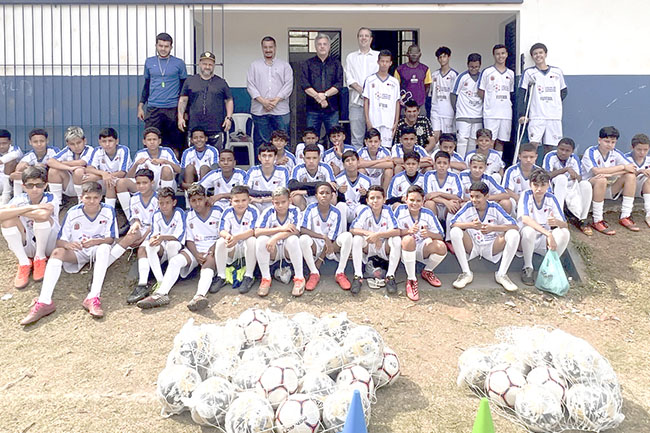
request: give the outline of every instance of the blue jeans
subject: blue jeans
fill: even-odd
[[[315,129],[320,137],[321,125],[325,125],[326,135],[327,135],[333,126],[338,125],[339,119],[339,111],[335,111],[331,113],[317,112],[312,112],[308,111],[307,113],[306,121],[307,127],[311,127]]]
[[[259,147],[264,143],[270,143],[271,135],[275,130],[283,130],[289,135],[290,113],[283,115],[273,115],[269,114],[265,115],[252,115],[254,126],[254,132],[253,137],[256,160]]]

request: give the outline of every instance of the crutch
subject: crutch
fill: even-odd
[[[531,82],[528,86],[526,90],[525,99],[528,98],[526,111],[525,116],[527,121],[523,124],[518,122],[517,137],[515,151],[513,157],[513,165],[517,161],[520,145],[524,135],[526,131],[526,125],[528,122],[528,118],[532,97],[530,90],[531,86],[535,84]],[[523,78],[525,63],[525,56],[522,52],[520,60],[520,68]]]

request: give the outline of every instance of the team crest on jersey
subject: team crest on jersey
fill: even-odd
[[[73,230],[79,230],[80,228],[80,227],[79,223],[75,223],[73,227]]]
[[[494,81],[495,79],[494,75],[493,77],[492,75],[490,78],[491,81]]]
[[[372,83],[371,86],[373,89],[375,87],[375,83]]]
[[[220,187],[220,182],[216,182],[215,186],[218,188]]]
[[[106,163],[106,160],[103,158],[102,157],[101,163],[104,164]]]
[[[517,178],[516,181],[517,184],[521,184],[521,179]]]
[[[487,219],[487,223],[489,224],[493,224],[495,221],[494,219],[490,218],[491,219]]]
[[[103,219],[104,220],[100,220],[99,223],[100,224],[106,224],[107,222],[107,220]]]
[[[134,213],[137,214],[139,213],[139,209],[135,208],[137,209],[134,209]]]
[[[216,221],[211,221],[210,220],[209,225],[215,225],[216,223]]]
[[[248,221],[243,221],[242,224],[242,226],[248,226]]]
[[[190,229],[193,229],[194,227],[193,223],[190,223],[189,227],[190,225]]]

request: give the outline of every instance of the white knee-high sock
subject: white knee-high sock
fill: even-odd
[[[93,274],[91,286],[91,289],[87,297],[89,299],[100,296],[106,274],[111,256],[111,247],[107,244],[98,245],[95,255],[95,261],[93,270]]]
[[[174,189],[174,181],[172,180],[161,180],[160,182],[160,186],[161,188],[168,187]]]
[[[523,254],[524,264],[524,268],[532,268],[533,266],[532,261],[534,252],[534,248],[537,237],[539,233],[530,226],[524,226],[521,231],[521,247]]]
[[[643,195],[644,205],[644,209],[646,217],[649,216],[650,216],[650,193],[644,193]]]
[[[565,201],[567,196],[568,180],[567,176],[563,175],[559,175],[554,178],[552,183],[553,185],[553,192],[555,196],[558,201],[560,209],[564,208]]]
[[[36,245],[35,258],[41,259],[46,257],[46,249],[48,241],[52,227],[49,221],[43,222],[34,222],[33,227],[34,234]]]
[[[410,251],[402,249],[401,254],[402,252],[402,260],[404,264],[407,275],[407,280],[416,280],[417,278],[415,269],[416,269],[415,263],[416,263],[416,251]]]
[[[200,272],[199,282],[198,283],[196,295],[206,296],[213,279],[214,275],[214,270],[209,268],[202,268]]]
[[[354,272],[354,276],[363,277],[363,248],[365,241],[364,237],[356,234],[353,238],[352,256],[353,262]]]
[[[60,203],[62,202],[63,189],[63,185],[61,184],[53,183],[49,183],[49,187],[50,191],[57,201]],[[72,180],[69,181],[72,182]]]
[[[347,231],[347,226],[348,222],[347,217],[349,210],[347,203],[343,202],[339,202],[334,206],[340,211],[341,215],[342,233]]]
[[[622,204],[620,217],[621,219],[625,218],[630,217],[631,213],[632,213],[634,201],[634,197],[623,196],[622,200]]]
[[[219,238],[216,243],[215,250],[215,258],[217,270],[217,275],[225,280],[226,274],[226,268],[227,254],[226,242],[224,238]]]
[[[14,253],[18,260],[20,266],[30,265],[30,261],[26,254],[25,249],[23,245],[22,235],[18,227],[3,227],[1,230],[2,234],[7,242],[9,249]]]
[[[143,257],[138,259],[138,285],[146,285],[148,281],[150,270],[149,262],[147,257]]]
[[[110,255],[108,264],[109,266],[113,264],[116,261],[125,253],[126,249],[120,245],[119,244],[115,244],[111,249],[110,251]]]
[[[603,213],[604,201],[600,201],[600,202],[593,201],[592,203],[593,219],[593,223],[597,223],[603,220]]]
[[[343,232],[337,237],[336,242],[340,249],[340,258],[339,263],[336,270],[336,274],[340,273],[344,273],[349,259],[352,248],[353,238],[351,233],[347,232]]]
[[[396,236],[389,239],[390,250],[389,255],[389,263],[387,272],[386,277],[394,276],[397,268],[399,264],[401,253],[401,237]]]
[[[117,198],[112,198],[106,197],[105,199],[105,203],[110,206],[114,208],[116,207]]]
[[[518,231],[514,230],[508,230],[505,234],[505,240],[506,242],[501,260],[497,274],[502,275],[506,275],[510,265],[514,257],[518,247],[520,239],[520,235]]]
[[[443,255],[435,254],[431,254],[428,258],[425,264],[425,270],[432,271],[443,261],[447,254]]]
[[[579,183],[579,187],[581,198],[581,203],[582,207],[579,217],[582,222],[588,217],[590,206],[592,202],[593,190],[591,184],[587,181],[584,180]]]
[[[256,245],[257,253],[256,258],[259,265],[261,275],[263,279],[271,279],[270,268],[270,254],[266,248],[266,244],[270,238],[267,236],[259,236],[256,241]]]
[[[157,282],[161,282],[163,278],[163,274],[161,268],[160,257],[158,256],[158,252],[160,249],[160,245],[154,246],[146,245],[147,261],[148,259],[150,269],[156,279]]]
[[[74,189],[75,193],[77,196],[78,200],[82,199],[81,198],[82,192],[82,185],[80,185],[74,184]]]
[[[47,263],[44,275],[42,286],[39,297],[38,302],[47,304],[51,304],[53,291],[60,276],[63,262],[59,259],[51,258]]]
[[[293,267],[294,271],[294,277],[300,279],[304,279],[303,268],[303,258],[299,240],[297,236],[289,236],[285,241],[285,251],[288,255]]]
[[[304,260],[308,267],[311,273],[319,274],[318,268],[316,267],[314,255],[312,249],[313,240],[309,236],[305,235],[300,235],[300,244]]]
[[[13,196],[16,197],[21,194],[23,193],[23,184],[22,180],[14,180],[13,189]]]
[[[180,276],[180,273],[183,267],[187,266],[188,264],[187,258],[182,254],[179,254],[172,258],[169,262],[168,266],[161,283],[160,287],[156,290],[156,294],[167,295]]]
[[[554,228],[553,233],[554,239],[556,240],[557,246],[556,250],[559,256],[563,254],[567,247],[570,239],[570,233],[568,228]]]
[[[124,213],[127,218],[129,221],[131,216],[129,207],[131,195],[129,192],[117,192],[117,198]]]
[[[246,267],[245,276],[253,278],[255,269],[257,263],[256,256],[256,237],[252,236],[245,240],[245,255]]]
[[[450,231],[450,236],[452,245],[454,249],[456,257],[463,273],[472,273],[469,267],[468,260],[466,250],[463,242],[463,238],[464,234],[463,230],[457,227],[452,227]]]

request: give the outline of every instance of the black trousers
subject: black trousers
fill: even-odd
[[[145,127],[156,127],[161,131],[162,137],[162,145],[176,150],[180,156],[187,147],[187,141],[183,132],[178,129],[177,116],[177,108],[167,108],[147,107],[145,115]]]

